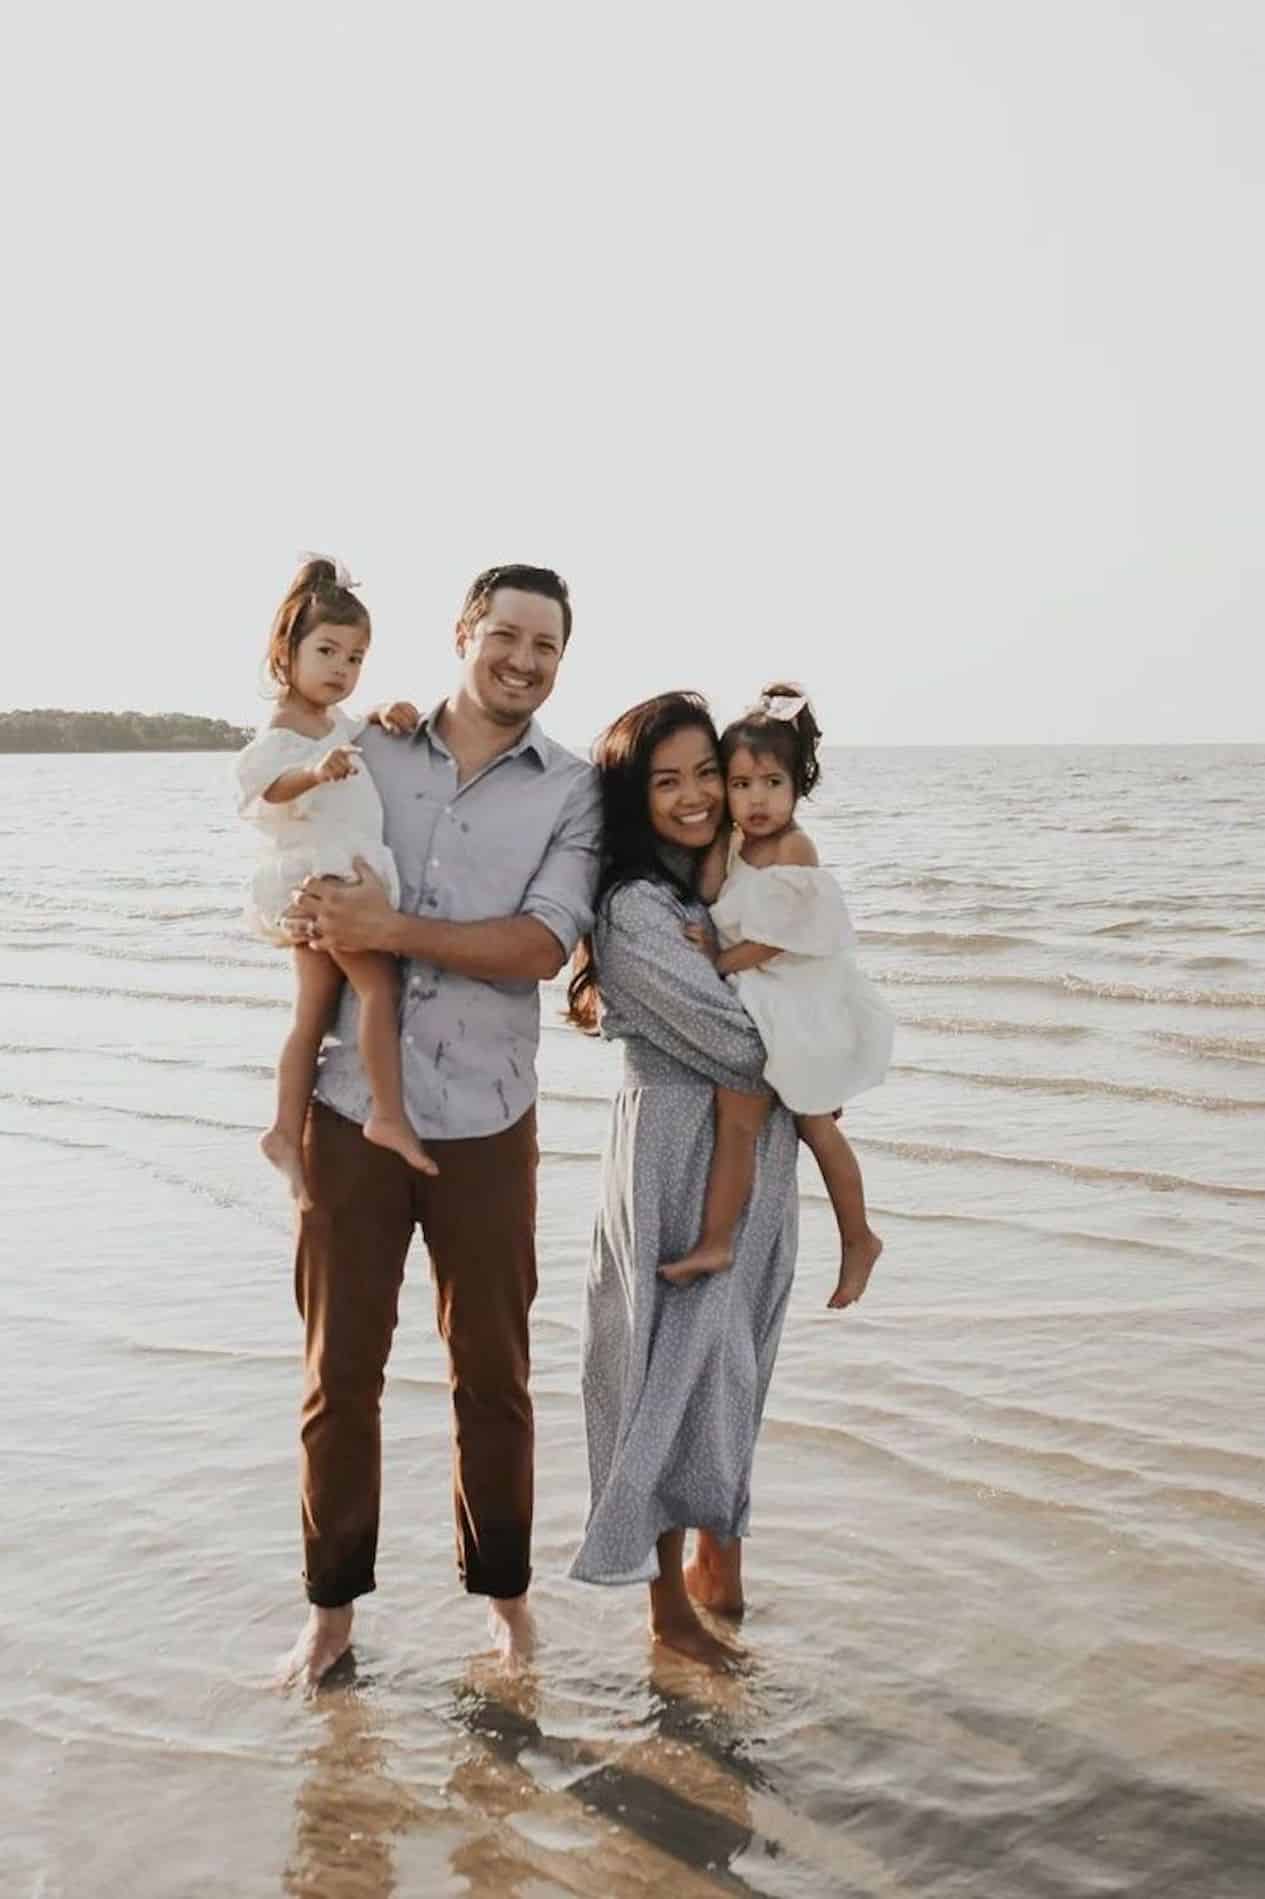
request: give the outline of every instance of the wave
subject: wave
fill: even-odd
[[[892,1207],[870,1201],[872,1211],[886,1221],[911,1222],[934,1225],[998,1228],[1057,1243],[1088,1245],[1112,1251],[1138,1252],[1153,1256],[1193,1261],[1205,1265],[1211,1261],[1233,1266],[1235,1262],[1228,1256],[1205,1246],[1189,1247],[1173,1242],[1160,1242],[1124,1235],[1103,1233],[1059,1226],[1051,1226],[1003,1215],[937,1211],[914,1211],[906,1207]],[[804,1192],[802,1198],[825,1198]]]
[[[929,1164],[968,1163],[1031,1171],[1051,1172],[1091,1184],[1138,1185],[1157,1192],[1180,1192],[1239,1200],[1265,1200],[1265,1189],[1205,1181],[1146,1169],[1121,1169],[1045,1156],[1022,1156],[872,1136],[854,1137],[854,1146]],[[824,1189],[821,1195],[809,1192],[804,1197],[824,1198]]]
[[[1006,1088],[1042,1094],[1099,1096],[1188,1107],[1211,1112],[1265,1112],[1265,1098],[1230,1097],[1191,1092],[1169,1087],[1123,1083],[1078,1076],[1031,1076],[950,1070],[928,1065],[894,1064],[890,1073],[926,1076],[991,1088]]]
[[[971,954],[1010,948],[1028,948],[1033,947],[1031,939],[1013,935],[985,932],[970,934],[936,930],[911,931],[879,930],[862,930],[858,932],[860,942],[868,946],[886,946],[929,949],[951,953]]]
[[[1183,1052],[1204,1058],[1256,1063],[1265,1062],[1265,1041],[1242,1036],[1211,1036],[1164,1030],[1149,1031],[1150,1039],[1178,1048]]]
[[[139,1121],[172,1123],[233,1133],[257,1132],[257,1124],[246,1124],[191,1114],[139,1108],[72,1097],[48,1097],[21,1090],[0,1090],[0,1101],[30,1108],[58,1109],[116,1116]]]
[[[1252,1009],[1265,1009],[1265,993],[1257,991],[1166,988],[1150,988],[1134,983],[1088,978],[1069,973],[1055,978],[1023,975],[983,976],[973,973],[928,973],[924,970],[872,971],[875,982],[891,987],[968,987],[982,989],[1016,989],[1060,996],[1082,996],[1095,999],[1178,1006]]]
[[[955,1034],[978,1034],[986,1037],[1009,1038],[1032,1038],[1042,1040],[1071,1041],[1085,1038],[1093,1032],[1088,1027],[1076,1024],[1040,1022],[1020,1022],[1004,1019],[987,1019],[910,1015],[901,1014],[898,1018],[899,1026],[925,1029],[935,1033]]]
[[[0,989],[33,994],[60,994],[100,998],[201,1005],[224,1005],[285,1011],[292,1006],[287,999],[235,993],[212,994],[191,992],[174,992],[65,983],[28,983],[0,981]]]

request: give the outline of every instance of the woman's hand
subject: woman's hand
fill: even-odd
[[[359,769],[357,762],[358,751],[356,747],[344,744],[334,747],[321,758],[311,774],[317,784],[339,781],[357,773]]]
[[[398,913],[388,902],[385,886],[362,858],[353,860],[357,874],[355,881],[313,877],[306,879],[280,921],[295,946],[311,947],[340,954],[356,954],[374,951],[391,951]]]
[[[411,735],[421,722],[422,716],[417,707],[408,701],[397,700],[374,708],[368,713],[368,722],[380,725],[385,732],[394,735]]]
[[[718,954],[718,948],[713,934],[707,926],[702,924],[689,924],[684,926],[684,933],[687,939],[706,956],[715,965]]]

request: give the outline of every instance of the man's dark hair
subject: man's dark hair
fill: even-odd
[[[535,594],[554,601],[560,606],[563,620],[563,647],[569,640],[572,624],[572,611],[567,585],[558,573],[551,569],[519,563],[489,567],[477,576],[467,591],[459,619],[461,627],[472,627],[483,616],[496,590],[505,587]]]

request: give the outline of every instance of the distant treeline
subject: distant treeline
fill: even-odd
[[[223,720],[184,714],[158,714],[67,711],[54,708],[0,712],[0,753],[176,751],[227,751],[241,748],[253,734]]]

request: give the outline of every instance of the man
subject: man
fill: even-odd
[[[421,1226],[436,1283],[438,1323],[449,1353],[454,1419],[454,1489],[458,1567],[468,1592],[488,1596],[492,1634],[507,1653],[526,1653],[533,1635],[527,1607],[533,1484],[528,1322],[535,1286],[535,1061],[539,1032],[539,982],[556,976],[591,922],[600,835],[598,789],[592,768],[545,737],[533,716],[551,693],[572,627],[567,586],[552,570],[519,565],[488,569],[471,584],[455,632],[461,672],[456,689],[404,739],[369,728],[360,745],[385,807],[385,836],[401,872],[401,909],[391,909],[382,885],[366,871],[359,883],[314,882],[296,901],[290,923],[297,940],[342,951],[384,950],[401,958],[401,1047],[406,1113],[440,1170],[431,1178],[361,1136],[371,1099],[356,1051],[354,996],[347,992],[320,1074],[304,1140],[309,1209],[301,1214],[295,1285],[305,1328],[305,1381],[302,1414],[302,1503],[309,1619],[289,1659],[289,1673],[315,1683],[350,1645],[354,1599],[373,1589],[380,1488],[380,1396],[413,1227]]]

